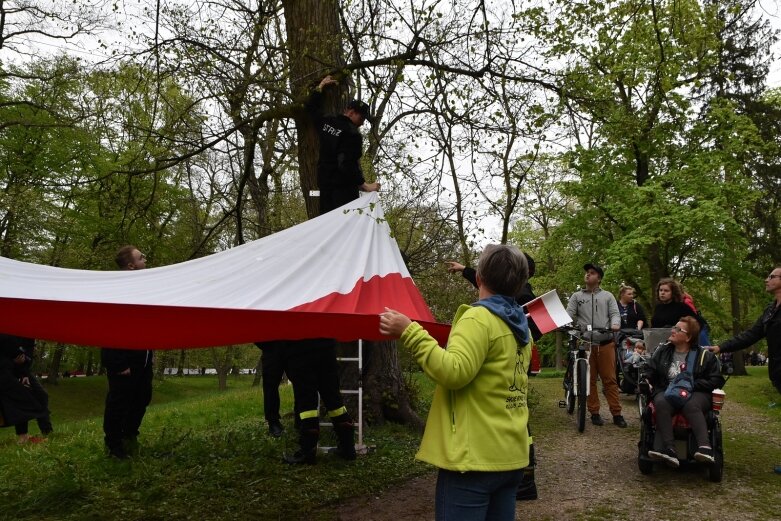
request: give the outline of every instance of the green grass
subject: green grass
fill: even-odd
[[[350,464],[330,455],[320,456],[318,466],[289,467],[280,460],[283,452],[296,449],[291,417],[282,418],[287,430],[281,440],[268,437],[262,417],[261,389],[251,387],[251,377],[231,378],[228,391],[218,392],[215,377],[168,378],[155,384],[154,399],[142,426],[143,455],[130,461],[112,461],[104,455],[101,426],[105,381],[102,377],[71,379],[49,389],[56,431],[46,444],[17,447],[12,429],[0,429],[0,519],[12,512],[15,520],[88,520],[237,519],[334,520],[336,515],[326,505],[353,496],[376,494],[432,468],[414,461],[420,435],[399,424],[365,430],[365,442],[377,449]],[[781,449],[765,444],[747,431],[729,430],[729,418],[725,416],[725,446],[730,480],[739,479],[745,495],[778,487],[778,476],[755,470],[781,459]],[[779,398],[768,382],[766,368],[749,368],[750,377],[731,379],[725,388],[728,400],[744,403],[767,418],[767,427],[781,434],[781,406],[767,407]],[[530,402],[536,409],[532,416],[535,437],[541,439],[561,426],[550,399],[559,397],[561,378],[531,378]],[[434,385],[422,375],[414,375],[420,403],[427,404]],[[773,502],[751,501],[752,514],[774,516]],[[291,387],[282,387],[282,412],[292,410]]]
[[[317,509],[347,496],[377,492],[398,481],[426,472],[429,468],[413,460],[420,436],[403,426],[391,425],[366,432],[365,442],[377,450],[351,464],[330,455],[321,456],[318,466],[290,467],[282,462],[283,452],[296,450],[296,440],[290,415],[283,418],[287,433],[279,440],[268,437],[263,419],[261,389],[250,387],[251,377],[232,379],[228,391],[218,392],[215,377],[168,378],[155,384],[155,397],[142,424],[142,456],[130,461],[112,461],[104,455],[101,424],[105,382],[102,378],[71,379],[49,389],[56,433],[44,444],[17,447],[12,429],[0,430],[0,519],[7,512],[14,512],[14,519],[88,520],[225,519],[318,519],[325,515]],[[292,410],[292,389],[288,386],[281,388],[282,412]],[[334,445],[334,441],[324,432],[323,443]],[[421,382],[422,391],[430,393],[430,384]]]
[[[102,415],[108,382],[104,376],[87,377],[60,379],[58,384],[53,386],[44,383],[50,398],[50,409],[53,413],[53,422],[58,422],[85,419]],[[207,394],[219,394],[216,377],[212,376],[188,376],[186,377],[168,377],[161,381],[156,379],[153,384],[153,393],[152,406],[184,400],[195,397],[201,397]],[[230,376],[227,382],[229,389],[249,387],[254,377],[250,375]]]

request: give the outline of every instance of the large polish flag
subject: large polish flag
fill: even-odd
[[[528,313],[534,321],[541,333],[545,334],[559,327],[563,326],[572,322],[571,318],[562,304],[555,290],[552,290],[525,304],[526,309]]]
[[[227,345],[273,340],[289,340],[324,337],[345,341],[358,339],[383,340],[379,332],[379,314],[387,307],[398,310],[420,323],[444,346],[451,326],[437,323],[409,274],[388,226],[375,192],[333,211],[273,235],[207,257],[168,266],[132,271],[93,271],[56,268],[0,258],[0,332],[39,339],[94,346],[145,349],[173,349]]]

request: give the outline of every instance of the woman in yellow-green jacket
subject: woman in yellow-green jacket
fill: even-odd
[[[528,265],[524,256],[515,246],[489,245],[481,255],[477,270],[480,300],[471,306],[462,305],[456,314],[446,349],[440,348],[435,340],[418,324],[396,311],[388,310],[380,317],[380,329],[383,334],[399,338],[423,369],[437,384],[420,449],[416,458],[439,467],[435,503],[436,520],[452,520],[515,519],[515,493],[529,459],[527,388],[527,371],[531,354],[531,340],[525,314],[514,298],[528,280]]]

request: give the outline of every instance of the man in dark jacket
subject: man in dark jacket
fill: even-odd
[[[28,436],[28,421],[36,418],[41,433],[45,436],[53,431],[48,406],[48,395],[41,385],[31,372],[35,341],[33,339],[4,334],[0,334],[0,401],[4,415],[4,424],[8,426],[14,425],[20,444],[30,442],[35,443],[43,440],[43,438]]]
[[[295,411],[298,418],[299,448],[294,454],[285,456],[285,461],[290,464],[315,464],[320,430],[319,409],[319,398],[323,401],[337,437],[336,455],[346,460],[356,460],[354,436],[355,426],[344,404],[340,390],[339,371],[336,353],[336,342],[332,339],[322,338],[280,342],[280,353],[286,373],[293,384]]]
[[[140,426],[152,396],[152,370],[153,352],[148,350],[102,348],[101,353],[101,361],[106,370],[108,381],[108,390],[105,407],[103,428],[105,442],[110,457],[125,459],[138,453],[137,438]],[[115,260],[120,270],[138,270],[146,268],[146,256],[131,244],[118,250]]]
[[[776,266],[765,280],[765,290],[774,295],[775,300],[769,303],[759,318],[752,327],[720,345],[710,347],[714,353],[728,353],[740,350],[751,346],[763,338],[767,338],[768,354],[769,378],[776,389],[781,393],[781,266]],[[776,465],[775,470],[776,474],[781,474],[781,465]]]
[[[307,110],[314,121],[318,132],[320,146],[317,171],[318,185],[320,192],[320,215],[324,214],[359,197],[359,191],[379,191],[380,183],[366,183],[360,164],[362,153],[362,137],[359,130],[364,121],[370,119],[369,106],[360,100],[351,100],[342,115],[322,115],[323,89],[338,82],[330,76],[325,76],[312,94],[307,105]]]

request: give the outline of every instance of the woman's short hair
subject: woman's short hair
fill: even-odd
[[[700,326],[698,322],[694,317],[688,316],[681,317],[678,321],[686,324],[686,328],[687,334],[689,341],[691,347],[697,347],[698,345],[700,330]]]
[[[658,296],[659,289],[662,285],[666,285],[670,286],[672,297],[672,302],[682,302],[683,298],[683,292],[679,283],[671,278],[663,278],[658,281],[656,288],[656,295]]]
[[[632,286],[624,285],[622,284],[619,289],[619,300],[626,292],[630,291],[634,292],[634,288]]]
[[[118,250],[115,257],[115,261],[117,265],[120,269],[126,269],[128,265],[133,263],[135,259],[134,258],[133,253],[137,248],[133,245],[125,245]]]
[[[529,269],[527,260],[523,253],[515,246],[498,244],[490,244],[484,249],[479,259],[477,273],[482,283],[493,293],[513,297],[518,297],[528,280],[529,274]]]

